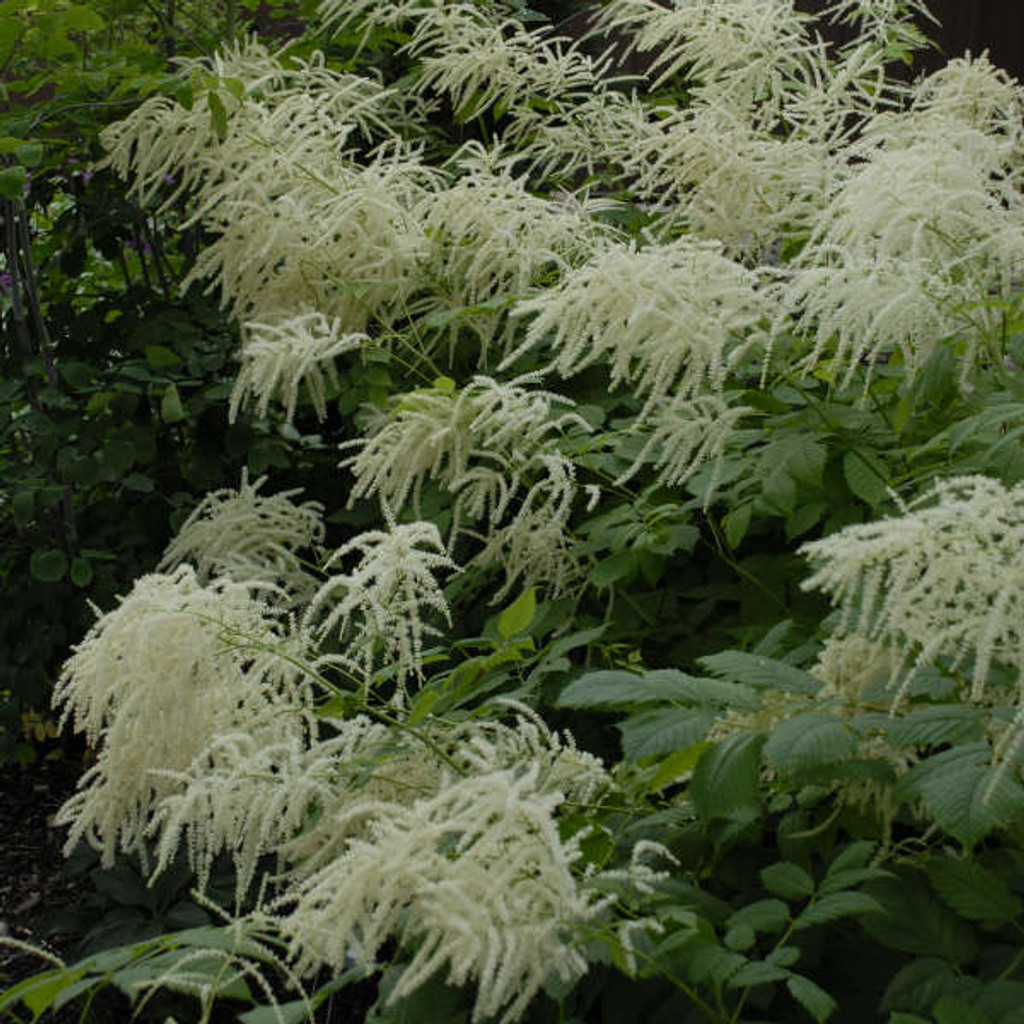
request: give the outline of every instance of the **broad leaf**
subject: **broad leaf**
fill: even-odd
[[[962,916],[968,919],[991,925],[1007,923],[1020,915],[1022,908],[1020,899],[1011,892],[1002,879],[973,860],[958,860],[948,856],[938,856],[929,859],[927,870],[929,881],[945,902]]]
[[[756,734],[738,734],[707,750],[696,768],[689,792],[698,813],[706,820],[729,817],[738,810],[755,806],[758,801],[760,753],[765,738]]]

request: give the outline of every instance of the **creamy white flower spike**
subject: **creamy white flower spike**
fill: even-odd
[[[436,576],[459,568],[447,555],[436,526],[429,522],[390,523],[387,531],[366,531],[336,550],[323,566],[326,572],[355,556],[359,559],[349,571],[334,572],[313,596],[305,617],[305,625],[321,639],[335,632],[344,646],[344,657],[369,677],[379,657],[393,665],[398,689],[395,700],[402,700],[406,678],[422,675],[423,639],[440,632],[423,618],[430,614],[450,623],[449,609]]]
[[[113,865],[116,849],[145,854],[144,839],[153,810],[162,798],[180,789],[182,784],[164,773],[186,769],[217,733],[243,727],[269,743],[304,733],[311,701],[308,681],[295,663],[308,652],[304,636],[285,633],[266,605],[253,598],[253,585],[223,579],[204,587],[187,564],[170,575],[143,576],[117,608],[100,618],[66,663],[55,687],[54,704],[63,711],[61,723],[70,720],[98,751],[97,761],[79,781],[79,791],[62,806],[57,819],[70,827],[66,848],[70,850],[82,839],[101,852],[104,866]]]
[[[308,558],[324,538],[323,507],[317,502],[295,503],[292,499],[301,493],[301,488],[266,496],[258,494],[267,478],[263,476],[251,484],[244,470],[238,490],[227,488],[209,493],[190,514],[166,549],[158,567],[162,571],[171,571],[187,561],[195,567],[198,577],[205,582],[226,575],[237,581],[259,580],[273,587],[280,587],[296,599],[309,595],[311,587],[316,587],[315,578],[304,569],[300,552],[306,552]]]
[[[250,398],[254,399],[258,415],[266,417],[272,400],[280,401],[285,405],[286,423],[294,420],[300,387],[305,386],[320,421],[327,417],[326,401],[327,385],[338,385],[338,376],[335,361],[339,356],[360,351],[371,341],[365,333],[345,333],[340,318],[330,319],[315,311],[289,317],[276,323],[250,322],[246,323],[241,354],[242,365],[235,382],[229,408],[229,422],[234,422],[242,405]]]
[[[672,392],[688,399],[706,390],[720,391],[729,372],[743,360],[757,337],[757,328],[766,311],[752,272],[723,256],[719,244],[686,240],[637,250],[626,246],[612,248],[577,270],[566,273],[559,284],[538,297],[516,305],[517,316],[534,315],[523,342],[506,362],[550,342],[553,352],[547,370],[566,378],[594,365],[608,366],[611,388],[624,385],[648,399],[645,411]]]
[[[571,983],[586,971],[586,959],[566,938],[599,910],[600,898],[579,888],[571,868],[580,855],[575,842],[561,840],[553,814],[561,797],[538,792],[536,770],[517,775],[505,770],[447,781],[435,796],[404,806],[355,807],[335,817],[337,828],[346,829],[346,816],[375,816],[366,839],[353,839],[346,853],[298,886],[291,911],[279,921],[302,970],[314,970],[324,963],[341,970],[354,957],[358,963],[374,964],[383,944],[393,936],[410,949],[411,960],[388,1000],[394,1004],[440,972],[453,986],[475,981],[474,1022],[497,1016],[505,1024],[518,1019],[546,979],[552,975]]]
[[[850,526],[825,539],[808,543],[800,549],[817,569],[802,587],[826,591],[843,611],[841,632],[848,631],[885,645],[893,651],[892,678],[909,665],[923,667],[945,658],[955,667],[967,662],[972,680],[967,699],[983,701],[993,659],[1014,668],[1024,681],[1024,635],[1020,627],[1024,610],[1024,484],[1007,489],[996,480],[973,475],[940,481],[901,515],[876,522]]]
[[[451,534],[453,538],[464,522],[484,520],[493,526],[503,519],[515,498],[532,483],[538,459],[567,427],[590,430],[585,420],[570,411],[558,411],[574,404],[562,396],[525,387],[532,377],[503,382],[481,375],[461,390],[430,388],[399,396],[388,416],[367,438],[345,445],[358,450],[340,464],[350,469],[357,480],[350,494],[350,504],[372,494],[397,514],[410,500],[418,510],[421,490],[427,479],[433,479],[456,497]]]

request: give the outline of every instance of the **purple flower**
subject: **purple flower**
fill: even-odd
[[[174,175],[168,172],[164,174],[164,182],[169,185],[174,185],[176,181]]]
[[[0,286],[9,292],[13,288],[13,277],[10,273],[4,272],[0,274]]]
[[[86,170],[81,173],[81,180],[84,186],[90,182],[94,175],[92,171]]]
[[[126,239],[123,244],[125,249],[132,250],[134,251],[137,247],[136,242],[131,239]]]

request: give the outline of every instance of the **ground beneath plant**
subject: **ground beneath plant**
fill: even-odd
[[[56,956],[64,956],[70,943],[68,937],[46,935],[41,923],[47,915],[73,905],[78,897],[78,882],[63,876],[61,871],[63,831],[53,825],[53,815],[74,790],[81,767],[66,761],[41,761],[27,766],[7,766],[0,768],[0,939],[11,939],[41,947]],[[0,944],[0,992],[22,978],[46,968],[45,961],[20,950]]]

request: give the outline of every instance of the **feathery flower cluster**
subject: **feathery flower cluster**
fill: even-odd
[[[843,610],[842,628],[889,647],[894,653],[892,677],[909,664],[922,667],[947,658],[954,667],[968,661],[972,676],[969,700],[983,701],[992,660],[998,660],[1024,674],[1024,591],[1020,588],[1024,564],[1024,484],[1009,489],[986,477],[959,477],[939,482],[901,516],[848,527],[825,539],[806,544],[800,549],[817,569],[802,587],[826,591]]]
[[[251,395],[255,399],[258,414],[265,418],[272,398],[284,401],[287,423],[294,419],[300,385],[305,385],[319,420],[326,419],[326,383],[336,385],[338,380],[335,361],[341,355],[361,349],[370,340],[364,333],[344,333],[340,318],[327,318],[319,311],[291,316],[278,323],[249,322],[245,326],[245,337],[241,354],[242,365],[235,382],[229,408],[229,422],[235,422],[240,408]]]
[[[98,760],[81,778],[78,792],[59,810],[58,821],[69,826],[67,850],[83,839],[102,853],[104,866],[112,865],[118,843],[123,851],[144,853],[144,839],[152,812],[162,798],[181,786],[164,772],[186,769],[217,733],[242,727],[268,741],[303,732],[310,695],[300,672],[278,651],[304,648],[303,637],[286,635],[268,608],[253,598],[251,584],[221,579],[203,587],[191,566],[183,565],[172,574],[143,576],[117,608],[101,617],[68,660],[55,687],[54,705],[63,709],[61,725],[70,720],[98,751]]]
[[[450,187],[427,194],[414,212],[432,243],[432,263],[428,271],[433,294],[422,309],[440,311],[492,304],[499,299],[513,300],[537,292],[542,276],[581,263],[592,255],[611,231],[601,227],[594,215],[612,204],[595,201],[580,202],[570,198],[560,203],[530,194],[523,179],[491,165],[498,155],[485,153],[475,146],[463,149],[456,166],[465,173]],[[488,361],[489,349],[503,321],[501,312],[485,312],[459,319],[459,324],[471,327],[480,339],[479,365]],[[504,332],[506,344],[511,334],[511,326]]]
[[[691,400],[676,397],[658,406],[644,426],[649,430],[649,436],[628,470],[617,479],[616,484],[625,483],[650,462],[655,466],[658,481],[667,487],[681,487],[707,462],[712,461],[719,467],[728,442],[743,417],[754,412],[750,407],[729,405],[727,401],[714,395],[706,395]],[[704,495],[705,508],[710,504],[717,484],[717,472],[712,474]]]
[[[809,16],[798,13],[793,0],[676,0],[669,7],[653,0],[614,0],[604,10],[597,24],[605,31],[625,30],[633,36],[628,49],[656,54],[651,73],[657,75],[654,88],[685,68],[695,82],[694,93],[699,102],[712,95],[715,101],[736,109],[747,109],[767,96],[776,97],[782,92],[784,75],[812,49],[804,28]]]
[[[526,388],[527,378],[505,383],[480,375],[460,391],[424,389],[400,396],[381,425],[367,438],[350,443],[359,450],[340,464],[350,468],[356,479],[349,502],[375,494],[386,508],[399,512],[411,498],[416,509],[423,484],[429,477],[457,496],[452,532],[453,537],[463,519],[486,519],[493,525],[502,519],[546,445],[565,428],[574,425],[589,431],[586,421],[572,412],[553,414],[554,407],[574,404],[562,396]]]
[[[323,506],[316,502],[294,503],[291,498],[301,493],[301,488],[263,497],[258,492],[267,479],[263,476],[251,484],[244,470],[238,491],[228,488],[209,493],[192,512],[169,544],[158,567],[162,571],[171,571],[187,561],[194,566],[198,577],[204,583],[225,575],[237,581],[259,581],[273,587],[280,587],[297,600],[308,594],[315,581],[303,568],[299,552],[308,551],[324,540]]]
[[[291,911],[279,920],[302,970],[313,970],[325,963],[341,970],[352,959],[371,966],[385,942],[394,935],[413,955],[389,1001],[394,1004],[445,968],[449,984],[477,983],[474,1022],[500,1014],[502,1023],[517,1019],[544,982],[553,975],[564,982],[574,981],[587,970],[585,958],[568,940],[573,930],[598,912],[600,899],[579,889],[571,868],[580,855],[576,842],[561,840],[553,814],[562,797],[538,792],[536,768],[519,775],[501,770],[445,782],[436,795],[405,805],[354,806],[335,815],[335,826],[345,831],[349,818],[371,819],[367,838],[352,839],[345,854],[297,885]]]
[[[517,304],[516,315],[538,314],[530,324],[524,341],[505,363],[553,338],[554,355],[547,370],[567,377],[595,364],[608,365],[612,387],[624,384],[648,398],[645,412],[671,393],[690,399],[705,389],[720,391],[728,374],[744,359],[757,337],[757,327],[767,313],[752,273],[723,255],[719,244],[685,240],[638,250],[623,246],[613,247],[578,270],[568,272],[557,286],[535,298]]]
[[[320,639],[335,631],[344,645],[343,661],[359,668],[368,678],[379,655],[393,665],[398,690],[394,699],[402,700],[406,678],[421,675],[423,639],[439,631],[423,619],[431,611],[450,623],[448,607],[435,574],[459,568],[447,555],[435,524],[424,522],[397,524],[391,522],[387,531],[366,531],[336,550],[325,563],[325,571],[354,555],[360,556],[352,570],[333,574],[314,595],[305,616],[305,625]]]

